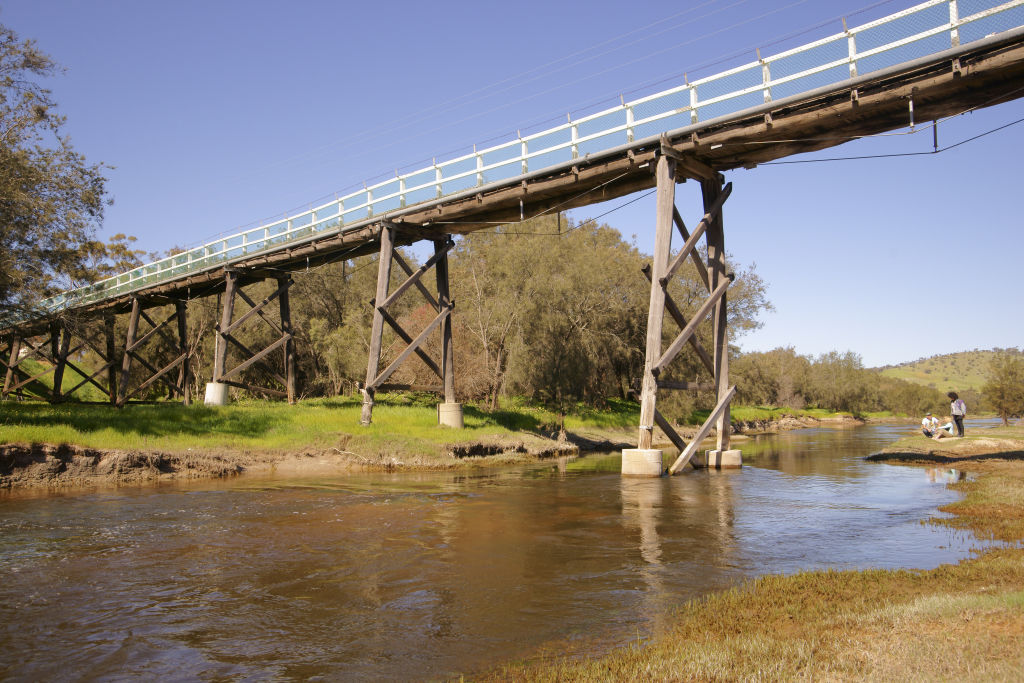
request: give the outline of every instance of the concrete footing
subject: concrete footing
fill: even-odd
[[[621,474],[625,477],[661,477],[665,470],[662,458],[663,452],[659,449],[623,449],[622,456]]]
[[[438,425],[456,428],[460,429],[464,427],[463,411],[463,407],[461,403],[442,403],[437,406],[438,416]]]
[[[742,467],[742,459],[740,450],[720,450],[715,449],[705,451],[703,455],[699,454],[695,455],[693,459],[694,463],[697,467],[702,467],[720,469],[734,469]]]
[[[210,382],[206,384],[204,404],[208,405],[223,406],[228,404],[229,400],[228,391],[229,385],[215,382]]]

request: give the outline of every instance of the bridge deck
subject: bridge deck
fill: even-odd
[[[97,296],[77,296],[78,290],[55,308],[90,314],[124,307],[134,295],[169,301],[216,292],[224,287],[226,269],[236,271],[243,282],[376,251],[381,227],[386,222],[396,227],[400,245],[450,234],[471,232],[496,222],[510,222],[551,210],[564,210],[601,202],[655,186],[652,161],[663,152],[677,158],[677,180],[710,178],[720,172],[837,145],[859,136],[871,135],[1007,101],[1024,95],[1024,29],[1016,28],[883,69],[780,99],[772,99],[767,90],[773,84],[764,65],[764,99],[772,101],[607,149],[579,155],[576,143],[570,145],[574,158],[537,171],[517,173],[501,181],[483,184],[484,173],[461,172],[461,176],[476,176],[477,185],[433,200],[390,210],[250,256],[228,250],[227,239],[221,262],[149,285],[129,287]],[[932,0],[893,17],[946,6],[949,0]],[[697,118],[697,105],[662,115],[665,121],[678,121],[678,112]],[[368,189],[363,211],[371,214],[380,203]],[[1024,2],[1014,0],[1001,6],[1001,11],[1024,12]],[[865,56],[856,54],[851,41],[849,62],[851,72]],[[846,39],[841,34],[799,50]],[[44,324],[42,319],[18,325],[24,330]],[[526,162],[525,147],[523,157],[508,157],[503,164]],[[760,85],[739,92],[762,96]],[[484,169],[484,153],[476,155],[476,169]],[[344,201],[333,210],[343,217]],[[689,84],[692,100],[696,99],[696,85]],[[575,141],[579,127],[568,126]],[[950,32],[947,25],[928,33]]]

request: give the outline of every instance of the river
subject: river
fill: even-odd
[[[984,545],[969,534],[921,523],[957,495],[944,486],[957,472],[865,463],[862,459],[911,429],[907,425],[880,425],[846,429],[808,429],[741,442],[747,465],[739,471],[698,471],[662,479],[622,479],[614,453],[524,468],[452,473],[362,474],[312,480],[245,478],[170,486],[114,489],[43,495],[10,493],[0,497],[0,676],[8,680],[231,679],[420,680],[468,673],[509,660],[568,653],[589,654],[644,637],[683,602],[758,575],[819,568],[930,567],[959,560]]]

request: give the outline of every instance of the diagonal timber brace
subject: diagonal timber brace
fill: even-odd
[[[11,392],[15,392],[24,399],[23,391],[27,386],[32,393],[28,397],[56,403],[62,401],[69,392],[64,393],[62,389],[63,379],[68,357],[82,348],[81,344],[74,348],[70,347],[72,335],[70,328],[64,322],[53,322],[47,326],[45,335],[41,341],[36,341],[40,334],[24,335],[13,333],[10,341],[8,358],[4,364],[6,369],[1,397],[7,398]],[[33,357],[41,361],[44,369],[33,374],[21,367],[23,363]],[[52,375],[52,386],[48,388],[36,382],[48,375]]]
[[[702,439],[717,427],[719,449],[727,449],[729,444],[729,406],[736,390],[728,385],[728,366],[726,320],[727,292],[735,276],[726,269],[722,222],[722,209],[732,190],[731,184],[723,186],[723,179],[718,173],[663,146],[655,167],[657,193],[655,243],[652,265],[644,268],[644,273],[651,285],[644,370],[640,390],[640,423],[638,433],[638,457],[645,457],[644,451],[651,452],[654,426],[658,426],[680,451],[680,457],[669,471],[674,474],[690,462]],[[689,445],[678,435],[670,423],[656,408],[658,388],[716,392],[716,408]],[[693,261],[698,276],[710,294],[688,319],[668,293],[668,287],[683,264],[688,259]],[[700,180],[705,213],[691,234],[687,229],[675,204],[675,185],[679,171]],[[676,381],[660,378],[686,345],[690,346],[713,377],[713,383]],[[710,317],[714,349],[710,354],[697,339],[696,330]],[[664,319],[666,310],[681,331],[663,352]],[[671,244],[673,225],[685,240],[682,249],[671,259]],[[698,253],[697,246],[703,236],[707,245],[707,264]]]
[[[146,311],[146,303],[155,306],[167,306],[167,301],[155,302],[145,302],[139,297],[132,297],[131,308],[122,361],[120,380],[117,384],[115,405],[121,407],[159,381],[167,387],[169,396],[179,396],[187,406],[190,402],[190,375],[188,361],[189,357],[186,334],[186,323],[187,307],[185,301],[173,301],[174,311],[158,324]],[[159,355],[165,355],[170,351],[173,359],[160,366],[152,364],[143,353],[143,347],[158,335],[168,347]],[[132,366],[136,362],[149,372],[135,388],[131,388]],[[108,336],[108,353],[106,357],[108,365],[114,363],[112,337]],[[172,322],[176,322],[177,340],[165,329]],[[147,323],[151,329],[139,336],[140,321]],[[168,375],[173,369],[178,369],[177,381],[172,380]],[[115,393],[111,377],[110,393]],[[112,335],[113,326],[112,322],[107,325]]]
[[[454,403],[454,385],[452,355],[451,315],[454,305],[450,298],[447,254],[455,244],[450,237],[434,239],[434,254],[414,271],[395,249],[396,228],[386,222],[380,229],[380,247],[376,296],[371,302],[373,314],[366,381],[362,389],[364,398],[360,423],[370,425],[376,392],[384,387],[395,388],[405,386],[385,384],[399,367],[414,353],[442,380],[442,385],[429,388],[443,392],[447,403]],[[388,309],[404,294],[413,287],[419,290],[424,299],[438,314],[414,339],[402,326]],[[406,343],[405,347],[383,372],[379,372],[383,342],[383,332],[385,323]],[[441,336],[441,362],[437,362],[422,348],[427,339],[438,329]],[[393,262],[397,263],[408,277],[389,295],[389,288]],[[436,298],[422,282],[424,276],[432,267],[435,271],[437,286]]]
[[[237,271],[225,270],[225,289],[222,301],[221,321],[216,327],[217,333],[212,382],[264,393],[269,395],[286,397],[289,403],[295,403],[297,390],[296,383],[294,337],[291,321],[289,291],[294,282],[290,276],[282,275],[276,278],[277,289],[257,303],[245,293]],[[272,329],[277,338],[265,347],[257,351],[252,350],[238,339],[235,334],[243,325],[256,317]],[[255,364],[261,366],[284,390],[259,386],[236,379]],[[244,358],[232,368],[228,368],[229,343],[239,349]],[[250,309],[234,320],[235,297],[249,305]],[[266,309],[275,301],[279,302],[280,324],[268,315]],[[277,368],[269,362],[270,355],[279,349],[282,353],[281,367]]]

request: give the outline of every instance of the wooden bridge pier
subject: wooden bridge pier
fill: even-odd
[[[735,276],[726,269],[722,209],[731,192],[731,184],[723,186],[724,178],[716,172],[702,174],[700,178],[705,213],[692,232],[688,231],[675,203],[678,164],[687,164],[688,160],[667,144],[663,144],[655,163],[657,195],[655,244],[652,265],[644,271],[651,284],[644,371],[640,389],[640,419],[637,448],[623,450],[622,473],[627,476],[659,476],[664,473],[661,450],[653,447],[653,432],[656,425],[681,452],[667,472],[673,475],[688,465],[739,466],[741,453],[729,449],[729,406],[736,389],[728,382],[727,291]],[[675,390],[714,390],[718,404],[688,444],[657,409],[658,389]],[[689,322],[667,290],[678,268],[691,259],[708,296]],[[661,376],[687,344],[691,347],[713,378],[712,384],[666,380]],[[694,334],[709,315],[712,327],[713,352],[709,355]],[[706,459],[694,458],[701,442],[715,426],[718,434],[717,448],[709,452]],[[664,317],[667,311],[681,330],[663,351]],[[673,258],[670,251],[674,225],[685,243]],[[704,262],[696,248],[702,236],[706,240],[708,263]]]
[[[7,399],[13,391],[19,398],[28,398],[59,403],[87,384],[91,384],[108,396],[111,403],[115,402],[116,375],[114,369],[114,321],[112,315],[104,315],[103,320],[102,342],[97,338],[96,330],[89,327],[84,321],[69,319],[51,321],[45,328],[25,331],[13,331],[7,339],[7,347],[0,355],[0,361],[5,367],[2,398]],[[88,375],[71,360],[72,356],[87,347],[107,363]],[[33,375],[21,367],[23,362],[34,357],[43,362],[45,368]],[[76,385],[65,391],[63,387],[65,375],[68,367],[82,378]],[[41,392],[38,380],[51,374],[52,386]],[[96,379],[107,373],[106,387]],[[72,348],[72,338],[76,338],[80,341]]]
[[[433,239],[434,254],[419,268],[414,271],[395,249],[397,226],[385,222],[380,229],[380,245],[376,296],[371,302],[373,313],[366,380],[362,390],[364,396],[360,423],[367,426],[371,423],[375,396],[378,391],[409,389],[431,391],[443,394],[444,402],[438,407],[439,423],[446,426],[463,427],[461,404],[455,402],[451,316],[454,304],[450,296],[448,261],[447,255],[454,243],[451,237]],[[414,285],[437,315],[414,339],[388,311],[389,307]],[[440,385],[418,386],[388,383],[388,379],[414,352],[440,380]],[[379,370],[385,323],[408,345],[383,371]],[[436,362],[421,346],[439,328],[441,339],[440,362]],[[397,263],[407,276],[405,281],[389,294],[389,288],[393,262]],[[422,282],[422,278],[432,267],[435,271],[437,294],[436,298]]]
[[[25,332],[14,331],[9,337],[5,357],[5,373],[2,396],[5,400],[13,392],[20,398],[28,398],[48,401],[52,403],[60,402],[63,397],[61,386],[68,356],[71,352],[70,345],[71,335],[64,325],[57,321],[53,321],[44,328]],[[34,358],[42,362],[44,369],[33,374],[23,367],[24,362]],[[42,384],[38,381],[49,375],[53,378],[52,387],[44,391],[39,390]]]
[[[159,297],[142,298],[134,295],[131,299],[131,307],[122,362],[120,380],[117,384],[115,404],[120,407],[158,381],[162,382],[169,390],[169,395],[180,397],[187,406],[191,401],[190,386],[189,355],[186,331],[186,302]],[[177,356],[160,367],[152,364],[143,353],[142,347],[158,335]],[[135,360],[150,373],[134,390],[130,386],[131,368]],[[159,324],[147,312],[148,308],[162,307],[170,304],[174,306],[174,311]],[[172,323],[176,323],[177,340],[165,328]],[[140,321],[147,323],[151,329],[140,335]],[[167,375],[177,367],[178,371],[177,381],[172,381]],[[112,353],[106,359],[108,364],[113,363]],[[113,344],[108,343],[108,352],[112,350]],[[111,321],[108,328],[114,328]]]
[[[289,290],[294,281],[288,274],[277,274],[268,278],[276,281],[277,289],[258,303],[247,295],[242,286],[264,279],[261,273],[243,282],[238,271],[228,269],[225,273],[225,288],[221,303],[221,319],[216,328],[216,341],[212,379],[206,390],[206,404],[223,405],[227,402],[227,387],[231,386],[267,395],[285,398],[292,404],[296,399],[296,363],[290,309]],[[277,335],[277,339],[260,351],[252,351],[233,334],[256,315]],[[282,387],[278,388],[256,385],[241,381],[240,374],[257,363]],[[233,368],[227,368],[229,344],[234,345],[244,354],[245,359]],[[251,307],[248,311],[234,320],[235,301],[236,296]],[[279,370],[266,360],[277,349],[282,349],[282,365]],[[278,301],[280,325],[265,312],[274,299]]]

